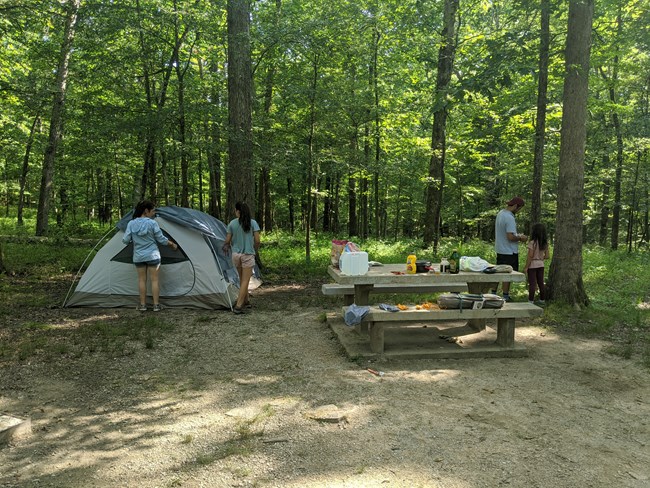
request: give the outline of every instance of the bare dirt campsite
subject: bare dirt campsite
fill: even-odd
[[[256,292],[252,312],[240,317],[228,312],[167,309],[159,314],[123,309],[70,309],[30,307],[3,316],[0,331],[0,413],[32,420],[32,434],[0,446],[0,487],[441,487],[446,488],[511,487],[650,487],[650,372],[637,361],[607,354],[607,342],[571,335],[560,327],[542,326],[539,319],[518,322],[516,338],[530,350],[527,358],[495,359],[376,361],[348,359],[323,317],[341,304],[320,294],[320,284],[308,286],[266,286]],[[127,317],[131,333],[114,325]],[[381,377],[367,371],[367,367],[384,373]]]

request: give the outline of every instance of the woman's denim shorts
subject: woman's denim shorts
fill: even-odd
[[[148,261],[143,262],[139,262],[133,264],[137,267],[157,267],[161,264],[161,260],[160,259],[157,259]]]

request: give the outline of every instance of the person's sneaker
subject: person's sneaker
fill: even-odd
[[[235,306],[233,308],[233,313],[238,314],[242,314],[245,312],[242,309]]]
[[[540,305],[544,305],[546,304],[545,300],[539,300],[538,303]]]
[[[530,303],[528,304],[534,304],[534,301],[532,300],[527,301]]]
[[[163,309],[162,305],[159,304],[155,304],[153,307],[153,311],[156,312],[158,312],[162,310]]]
[[[140,304],[136,306],[136,310],[142,312],[147,311],[147,308],[145,304]]]
[[[512,301],[510,295],[508,294],[503,294],[503,300],[506,302],[510,302]]]

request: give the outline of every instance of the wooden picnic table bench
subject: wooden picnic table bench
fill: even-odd
[[[378,294],[406,293],[421,294],[443,292],[467,292],[468,288],[466,283],[460,283],[415,284],[406,283],[398,284],[378,284],[373,286],[368,292]],[[346,285],[335,283],[322,284],[322,294],[328,296],[344,296],[344,305],[351,305],[355,299],[355,285]]]
[[[501,309],[458,309],[406,310],[395,312],[385,311],[376,306],[371,306],[368,314],[364,316],[362,323],[367,323],[370,342],[370,348],[373,353],[384,353],[384,327],[402,327],[411,325],[415,322],[427,322],[468,320],[467,326],[446,330],[447,335],[460,336],[482,332],[471,324],[485,324],[485,320],[496,319],[497,325],[497,335],[496,344],[505,349],[512,349],[515,345],[515,319],[536,317],[542,315],[543,309],[530,303],[514,303],[505,303]],[[343,307],[344,316],[348,307]]]

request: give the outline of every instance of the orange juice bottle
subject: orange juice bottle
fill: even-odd
[[[416,261],[417,259],[415,254],[411,254],[407,257],[406,268],[406,272],[409,274],[415,274],[416,272]]]

